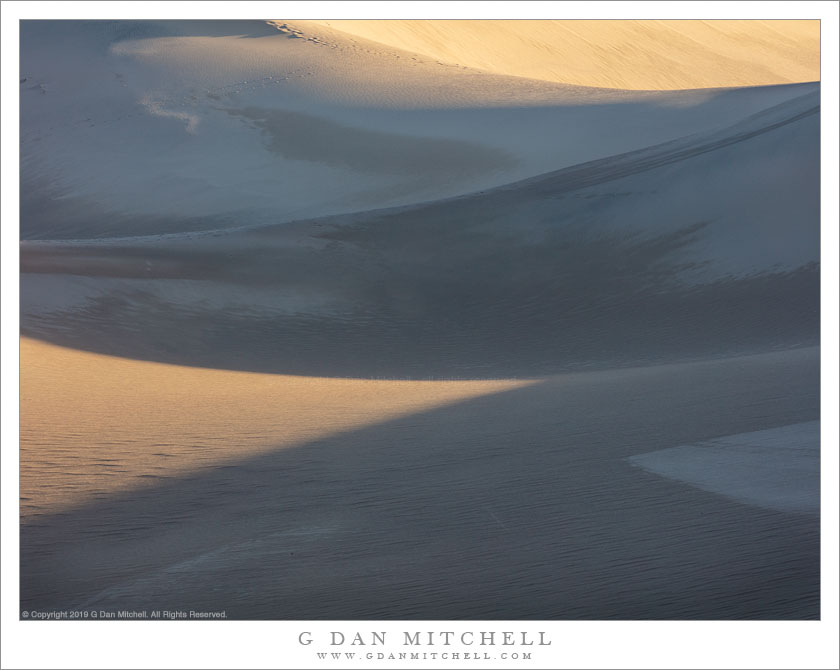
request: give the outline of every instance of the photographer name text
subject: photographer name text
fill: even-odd
[[[309,630],[299,633],[298,644],[305,646],[313,644],[320,645],[357,647],[362,646],[381,646],[398,643],[404,646],[450,646],[454,645],[471,646],[549,646],[553,643],[547,639],[545,632],[514,631],[468,631],[464,632],[446,631],[406,631],[396,634],[397,640],[393,639],[394,635],[384,631],[376,632],[352,632],[332,631],[317,638]]]

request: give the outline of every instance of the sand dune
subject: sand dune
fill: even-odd
[[[22,238],[27,239],[75,239],[228,228],[257,223],[265,224],[438,199],[494,187],[575,164],[722,127],[803,93],[795,86],[722,91],[652,92],[607,91],[441,66],[386,47],[353,42],[346,33],[311,25],[300,39],[262,22],[44,22],[22,24],[21,119]],[[95,155],[96,160],[78,160],[79,155]]]
[[[819,618],[819,523],[815,492],[820,326],[819,169],[820,91],[814,22],[380,23],[226,21],[26,22],[21,25],[21,608],[226,609],[233,618],[563,619],[568,618]],[[727,472],[709,466],[709,452],[726,447]],[[778,449],[795,437],[801,449]]]
[[[505,20],[487,21],[465,20],[333,20],[314,22],[392,47],[420,54],[435,61],[483,70],[489,72],[585,86],[642,90],[662,90],[779,84],[820,80],[819,21],[742,21],[734,20],[700,21],[564,20]]]
[[[319,376],[439,378],[533,377],[569,370],[734,354],[819,343],[818,95],[813,91],[725,129],[579,165],[481,193],[400,208],[210,234],[68,244],[35,242],[22,245],[23,331],[31,336],[105,353],[180,364]]]
[[[224,466],[271,450],[282,449],[482,395],[522,387],[526,381],[392,381],[325,379],[241,373],[172,366],[116,358],[66,349],[25,338],[21,339],[21,515],[29,521],[121,491],[158,485],[170,478]]]
[[[690,483],[702,489],[721,494],[746,503],[787,511],[809,514],[820,514],[819,480],[820,474],[820,421],[812,421],[751,433],[730,436],[693,445],[683,445],[656,452],[638,455],[627,460],[651,472]]]
[[[190,372],[26,345],[26,351],[54,365],[31,374],[24,388],[51,397],[61,418],[78,411],[55,446],[44,442],[48,425],[27,441],[25,489],[29,497],[72,484],[91,493],[119,476],[127,486],[76,505],[27,514],[22,527],[21,608],[118,610],[187,609],[225,610],[230,618],[331,619],[790,619],[819,617],[819,517],[777,511],[789,489],[776,487],[751,506],[652,474],[626,463],[628,456],[815,419],[818,415],[819,350],[806,349],[717,361],[565,375],[528,385],[466,386],[407,386],[355,381],[300,380],[290,386],[227,373]],[[79,384],[89,374],[73,365],[99,368],[105,383],[86,390],[113,418],[91,402],[79,403]],[[758,444],[752,450],[764,463],[759,472],[784,481],[786,464]],[[286,448],[280,432],[310,426],[310,438],[293,448]],[[346,415],[345,431],[324,431],[320,426],[338,411]],[[143,373],[133,386],[120,388],[117,380],[124,371]],[[160,452],[179,454],[190,470],[172,468]],[[155,417],[140,402],[156,407],[170,429],[159,434]],[[129,475],[155,474],[154,484],[136,487]],[[394,414],[385,395],[405,409],[418,399],[416,412]],[[261,423],[242,424],[233,414],[237,410]],[[253,448],[273,433],[277,447]],[[220,461],[215,467],[199,467],[205,454]],[[390,420],[374,421],[383,402]],[[213,409],[232,422],[229,428],[213,416]],[[128,472],[106,475],[113,463]]]

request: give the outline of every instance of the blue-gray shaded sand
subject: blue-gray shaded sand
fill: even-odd
[[[393,110],[348,109],[326,103],[300,109],[300,88],[255,82],[241,101],[207,90],[191,100],[138,104],[143,72],[113,50],[109,31],[157,30],[156,26],[32,21],[22,27],[22,81],[21,100],[21,332],[26,336],[86,351],[185,366],[357,379],[530,379],[528,386],[412,414],[194,472],[21,519],[21,609],[220,609],[239,619],[818,619],[820,615],[820,535],[817,430],[820,412],[820,84],[624,96],[563,89],[542,106]],[[509,78],[510,97],[528,94],[528,80]],[[52,37],[65,31],[79,44],[72,52]],[[41,73],[56,65],[68,72],[41,84]],[[522,153],[507,133],[531,142]],[[52,57],[57,43],[68,60]]]
[[[746,503],[782,511],[818,514],[820,509],[820,422],[812,421],[778,428],[723,437],[694,444],[675,447],[630,457],[627,461],[650,472]]]

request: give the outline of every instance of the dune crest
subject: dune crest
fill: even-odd
[[[33,22],[21,24],[21,237],[25,239],[78,239],[217,230],[255,224],[263,225],[436,200],[484,190],[573,165],[720,128],[816,88],[811,84],[719,90],[639,92],[576,86],[437,63],[429,57],[362,39],[324,25],[302,22]],[[664,63],[641,71],[671,73],[686,69]],[[509,48],[513,59],[528,53]],[[91,151],[96,160],[77,160]],[[489,43],[480,39],[476,54]]]
[[[125,359],[59,347],[25,337],[21,338],[21,438],[22,516],[26,518],[89,501],[106,493],[154,484],[180,473],[212,467],[266,451],[298,446],[312,440],[466,399],[526,386],[531,382],[518,380],[458,381],[417,381],[328,379],[209,370]]]
[[[232,619],[336,620],[817,619],[820,615],[819,421],[820,413],[820,115],[816,23],[592,22],[390,22],[326,25],[302,21],[26,21],[20,24],[20,612],[224,611]]]
[[[783,20],[673,20],[667,21],[590,20],[322,20],[313,22],[369,40],[410,51],[438,61],[495,73],[584,86],[638,90],[666,90],[768,85],[820,80],[819,21]]]

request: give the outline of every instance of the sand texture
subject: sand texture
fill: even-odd
[[[204,609],[243,619],[819,619],[820,103],[818,26],[813,22],[637,22],[27,21],[21,25],[21,609]]]
[[[316,22],[365,39],[419,54],[436,61],[501,74],[586,86],[638,90],[660,90],[779,84],[820,80],[819,22],[790,20],[704,20],[502,20],[492,21],[458,20],[343,20]]]

